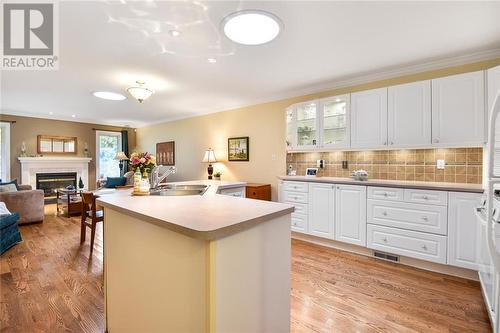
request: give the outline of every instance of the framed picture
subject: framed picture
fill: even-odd
[[[249,161],[249,137],[238,137],[234,138],[228,138],[228,161]]]
[[[157,165],[160,165],[171,166],[175,165],[175,141],[171,141],[169,142],[157,143],[156,146],[156,155]]]

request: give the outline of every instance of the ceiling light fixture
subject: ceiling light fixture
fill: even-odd
[[[72,118],[76,118],[76,115],[72,114],[74,115],[71,115]]]
[[[102,99],[118,101],[127,99],[125,98],[127,97],[121,94],[112,92],[104,91],[97,91],[92,93],[94,96]]]
[[[210,63],[215,63],[218,61],[214,58],[209,58],[206,60]]]
[[[152,90],[145,87],[145,82],[141,81],[137,81],[135,82],[139,85],[137,86],[127,88],[127,90],[131,96],[138,100],[141,103],[145,100],[149,98],[153,93],[153,91]]]
[[[177,30],[169,30],[168,33],[173,37],[179,37],[181,34],[181,32]]]
[[[275,39],[283,28],[283,24],[279,18],[273,14],[260,10],[241,10],[233,13],[225,17],[222,22],[222,28],[226,37],[234,42],[245,45],[259,45],[267,43]]]

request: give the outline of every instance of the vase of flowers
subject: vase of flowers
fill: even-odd
[[[144,178],[147,178],[153,169],[156,165],[156,160],[155,156],[148,153],[149,152],[141,153],[135,152],[133,153],[132,153],[129,160],[130,160],[130,164],[133,170],[135,170],[139,169]]]

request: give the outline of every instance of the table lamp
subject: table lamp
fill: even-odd
[[[123,165],[124,161],[129,159],[125,154],[124,152],[120,151],[121,152],[117,152],[114,159],[119,161],[120,175],[122,178],[123,176]]]
[[[205,151],[205,153],[204,157],[202,161],[203,162],[209,163],[207,170],[208,172],[208,179],[212,179],[213,169],[212,163],[217,162],[214,151],[210,148],[209,149]]]

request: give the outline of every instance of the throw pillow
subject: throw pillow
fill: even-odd
[[[4,185],[13,184],[14,184],[17,190],[19,190],[19,185],[18,187],[17,179],[13,179],[15,180],[11,180],[10,182],[0,182],[0,186]]]
[[[16,188],[15,184],[10,183],[8,184],[0,185],[0,193],[11,192],[17,192],[17,188]]]
[[[116,186],[124,186],[126,183],[126,178],[124,177],[108,177],[106,183],[104,187],[107,188],[116,188]]]
[[[4,202],[0,202],[0,215],[10,215],[11,213],[7,208],[5,203]]]

